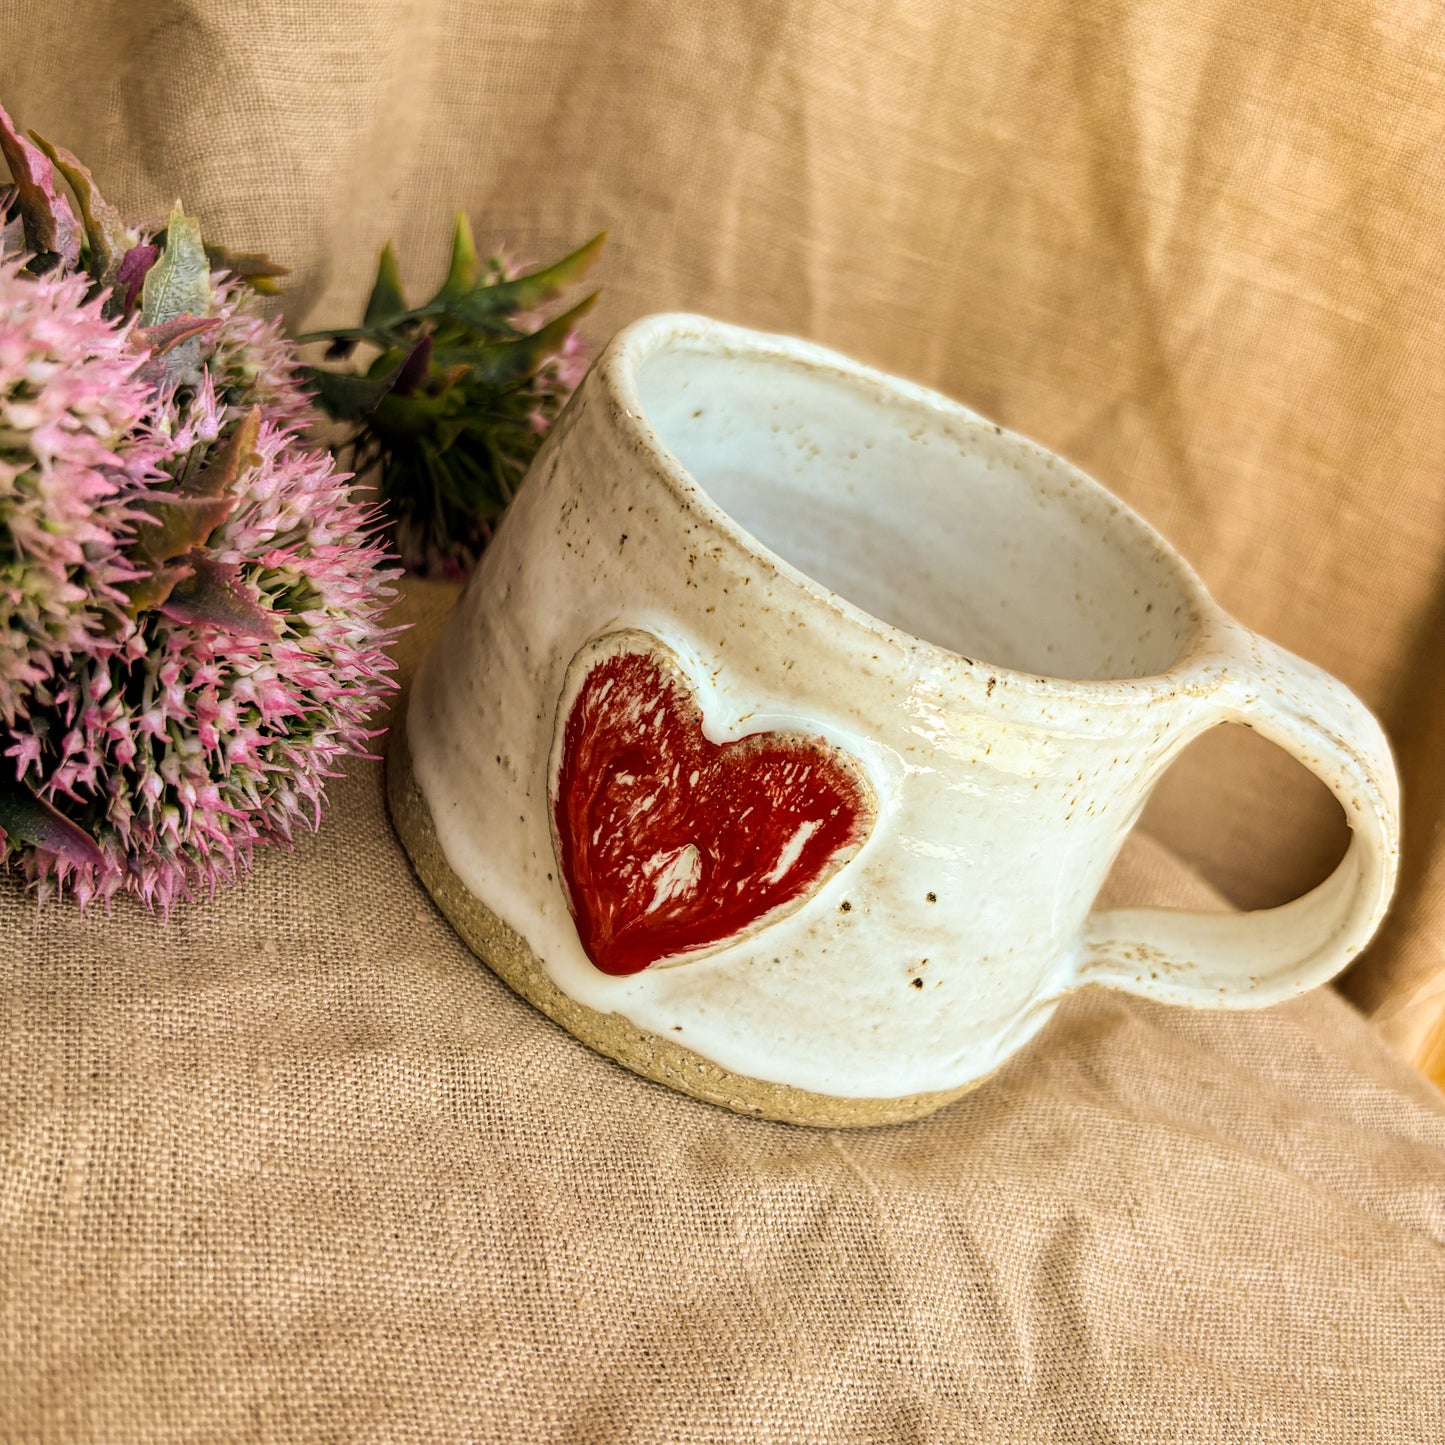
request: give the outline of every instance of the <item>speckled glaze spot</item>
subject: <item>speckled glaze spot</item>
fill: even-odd
[[[405,736],[418,806],[445,866],[431,869],[527,949],[527,992],[584,1037],[626,1037],[613,1056],[673,1086],[705,1064],[767,1096],[830,1103],[778,1106],[782,1117],[863,1120],[902,1117],[900,1100],[943,1100],[989,1073],[1040,1029],[1069,990],[1097,983],[1201,1008],[1269,1005],[1328,980],[1370,939],[1387,905],[1398,865],[1398,787],[1386,740],[1370,713],[1335,679],[1241,627],[1214,603],[1191,570],[1145,522],[1070,464],[947,399],[809,344],[686,316],[638,321],[612,340],[559,420],[410,693]],[[1221,722],[1244,722],[1309,765],[1336,793],[1354,834],[1333,877],[1285,907],[1242,916],[1092,908],[1110,865],[1160,775],[1195,736]],[[650,700],[666,724],[652,742],[639,729]],[[685,1042],[686,1056],[633,1045],[641,1038]]]

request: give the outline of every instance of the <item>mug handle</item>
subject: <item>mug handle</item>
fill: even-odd
[[[1242,722],[1290,753],[1327,784],[1344,809],[1352,834],[1347,852],[1333,873],[1308,893],[1277,907],[1242,913],[1207,913],[1159,908],[1105,910],[1089,915],[1078,979],[1176,1004],[1223,1008],[1264,1007],[1327,982],[1369,942],[1386,910],[1399,866],[1399,784],[1388,743],[1378,722],[1359,699],[1327,672],[1232,623],[1215,660],[1222,678],[1205,723]]]

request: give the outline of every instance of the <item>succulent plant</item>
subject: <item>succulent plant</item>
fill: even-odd
[[[595,293],[547,323],[537,313],[581,278],[601,254],[604,233],[553,265],[524,275],[502,257],[479,263],[470,224],[457,214],[447,279],[429,301],[413,309],[404,300],[395,252],[386,245],[362,322],[359,326],[309,333],[298,341],[326,341],[330,360],[346,359],[361,345],[375,353],[364,374],[314,367],[306,374],[320,405],[332,418],[352,426],[350,463],[359,476],[375,478],[393,548],[408,571],[459,577],[470,572],[544,437],[586,368],[576,324],[595,304]]]
[[[37,138],[23,139],[0,110],[0,143],[16,185],[0,198],[0,243],[13,258],[0,264],[0,567],[13,560],[13,582],[0,601],[0,687],[12,690],[0,727],[0,855],[42,895],[67,888],[81,903],[128,890],[159,910],[239,874],[256,846],[289,838],[296,823],[319,823],[325,781],[374,735],[367,721],[390,684],[383,613],[392,593],[374,512],[356,499],[329,454],[305,449],[297,432],[311,415],[292,350],[275,324],[254,312],[248,291],[272,288],[280,267],[206,247],[197,224],[177,207],[155,234],[123,226],[76,158]],[[80,220],[57,189],[57,171],[73,191]]]

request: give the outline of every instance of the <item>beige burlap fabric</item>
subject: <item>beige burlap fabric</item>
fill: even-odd
[[[412,878],[384,816],[379,769],[361,764],[336,789],[324,832],[261,862],[247,886],[157,925],[131,907],[83,920],[0,890],[0,1437],[8,1440],[995,1441],[1445,1440],[1445,1105],[1328,992],[1261,1015],[1196,1015],[1098,994],[1077,998],[995,1082],[929,1121],[836,1136],[742,1120],[648,1086],[582,1049],[513,997],[463,950]],[[1390,928],[1349,982],[1398,1050],[1445,1070],[1445,667],[1445,184],[1445,20],[1436,6],[1332,0],[677,5],[348,0],[348,4],[13,1],[0,10],[0,97],[19,118],[86,155],[127,210],[159,213],[177,192],[233,245],[263,245],[294,264],[297,321],[354,315],[381,238],[395,235],[416,285],[437,274],[450,209],[467,207],[482,235],[540,259],[606,225],[613,234],[595,335],[647,310],[684,307],[812,336],[946,389],[1080,460],[1165,528],[1242,618],[1338,672],[1382,713],[1399,748],[1409,808],[1406,879]],[[1318,876],[1339,850],[1338,822],[1303,772],[1224,733],[1197,747],[1165,784],[1149,825],[1235,902],[1274,901]],[[1166,849],[1140,839],[1121,865],[1121,893],[1182,902],[1209,896]]]
[[[128,908],[108,922],[2,904],[12,951],[4,973],[3,1174],[0,1178],[0,1438],[105,1441],[953,1442],[1435,1441],[1445,1437],[1445,1108],[1329,991],[1262,1014],[1202,1015],[1095,993],[1074,1000],[1000,1077],[930,1120],[876,1131],[823,1132],[747,1120],[662,1090],[591,1054],[506,990],[461,945],[406,869],[372,764],[339,786],[327,832],[262,862],[243,893],[185,911],[163,933]],[[1208,906],[1211,893],[1143,839],[1123,859],[1115,891]],[[435,620],[436,596],[412,613]]]

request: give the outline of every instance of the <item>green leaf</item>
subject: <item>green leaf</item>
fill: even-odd
[[[242,580],[239,565],[232,563],[223,563],[201,552],[191,552],[185,559],[191,574],[179,580],[158,610],[176,621],[214,626],[235,634],[273,638],[279,635],[279,619],[261,603],[259,594]]]
[[[256,450],[262,410],[258,406],[252,408],[224,441],[210,453],[204,470],[183,486],[185,496],[212,498],[228,497],[240,474],[260,464],[261,459]]]
[[[401,287],[399,268],[394,250],[389,241],[384,245],[379,261],[376,280],[366,307],[363,323],[365,327],[385,327],[406,314],[407,308]]]
[[[228,518],[238,502],[232,492],[240,473],[260,463],[256,449],[261,414],[259,407],[253,407],[223,442],[211,451],[204,469],[183,479],[177,492],[148,494],[139,504],[143,517],[137,524],[132,552],[136,563],[149,574],[125,586],[129,612],[133,618],[146,610],[164,606],[179,586],[202,571],[207,560],[200,551],[216,528]]]
[[[392,391],[397,395],[408,396],[420,390],[428,381],[434,344],[430,335],[423,335],[406,357],[394,378]]]
[[[171,211],[167,226],[165,246],[160,258],[146,275],[142,291],[142,326],[151,327],[187,314],[197,317],[209,316],[211,305],[210,270],[198,222],[184,215],[178,201]]]
[[[301,334],[292,338],[297,347],[323,341],[328,343],[327,358],[349,355],[359,343],[365,342],[384,350],[398,345],[402,341],[394,333],[380,328],[363,327],[323,329]]]
[[[455,216],[453,241],[448,273],[444,284],[428,304],[432,306],[460,298],[473,289],[480,269],[472,230],[466,214],[459,210]]]
[[[141,504],[145,515],[137,525],[133,552],[137,563],[152,569],[181,557],[193,549],[204,545],[216,527],[226,520],[234,509],[237,499],[231,496],[179,495],[151,494]]]
[[[133,620],[143,613],[163,605],[177,584],[190,575],[190,568],[182,563],[168,566],[157,565],[151,568],[146,576],[123,586],[127,599],[126,611]]]
[[[150,351],[153,357],[161,357],[185,342],[218,329],[222,323],[221,318],[200,318],[185,314],[153,327],[137,329],[136,336]]]
[[[19,782],[8,776],[0,777],[0,828],[8,839],[28,844],[59,855],[77,865],[103,866],[104,858],[100,848],[89,834]]]
[[[393,392],[385,396],[377,403],[371,418],[371,423],[377,435],[389,443],[405,440],[438,438],[449,402],[446,398],[424,394],[409,396],[399,396]]]
[[[445,308],[449,314],[466,323],[484,328],[552,301],[583,277],[599,257],[606,239],[606,232],[600,232],[577,250],[550,266],[513,280],[475,288],[463,296],[447,301]]]
[[[155,386],[184,379],[191,372],[198,372],[200,361],[198,338],[216,330],[221,324],[220,318],[200,318],[184,315],[150,328],[139,328],[135,334],[150,350],[150,356],[136,375]]]
[[[400,369],[399,364],[380,376],[359,376],[352,373],[331,371],[315,367],[303,368],[303,383],[315,391],[317,402],[331,418],[342,421],[355,420],[370,413],[392,388]]]
[[[478,346],[438,348],[433,359],[438,366],[463,364],[469,367],[472,379],[494,386],[507,386],[527,380],[536,373],[548,358],[558,353],[577,322],[593,308],[600,293],[595,293],[535,332],[515,340],[495,342]]]
[[[271,261],[269,257],[262,253],[234,252],[223,246],[206,243],[205,252],[212,269],[228,271],[258,294],[273,296],[282,294],[276,279],[290,275],[290,268]]]
[[[138,237],[126,227],[118,211],[99,194],[90,170],[65,148],[54,145],[32,130],[29,135],[51,161],[67,182],[78,203],[89,249],[88,270],[95,279],[110,284],[114,279],[122,258],[136,244]]]

